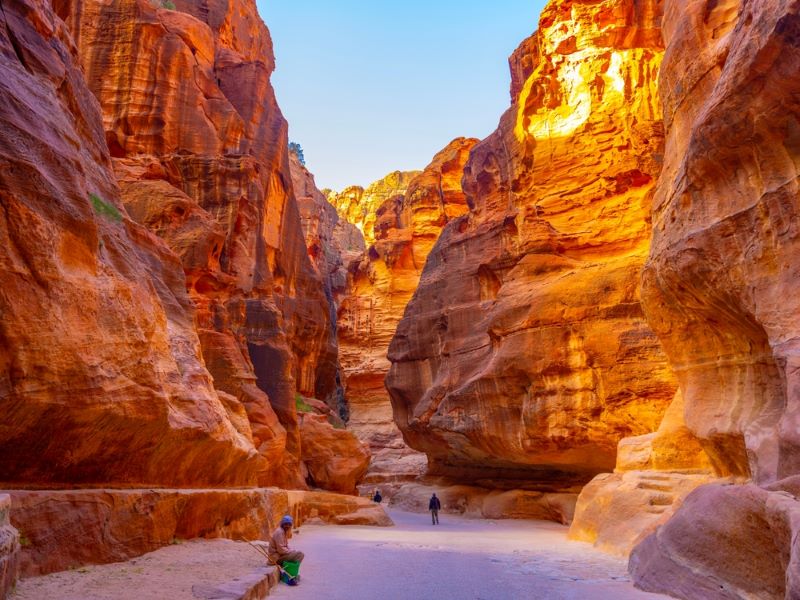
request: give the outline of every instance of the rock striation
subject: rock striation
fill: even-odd
[[[8,495],[0,494],[0,598],[8,598],[15,585],[19,572],[19,567],[21,547],[19,532],[11,526],[9,517],[10,511],[10,499]]]
[[[681,505],[687,495],[697,487],[720,479],[715,476],[709,459],[698,440],[687,428],[684,421],[684,403],[681,393],[677,392],[657,431],[653,433],[623,439],[619,441],[616,467],[613,473],[599,474],[582,489],[577,502],[575,517],[569,532],[569,539],[589,542],[599,549],[626,558],[635,546],[669,519]]]
[[[216,390],[203,360],[194,323],[194,308],[186,292],[181,262],[157,236],[127,217],[114,174],[98,103],[85,83],[71,35],[48,1],[22,0],[4,4],[0,20],[0,218],[0,406],[4,416],[0,428],[0,478],[11,484],[60,486],[114,482],[119,485],[246,485],[254,483],[264,464],[246,430]]]
[[[411,178],[405,179],[396,173],[368,187],[360,206],[367,213],[359,213],[372,228],[372,239],[367,238],[368,249],[349,263],[346,292],[339,302],[337,327],[342,380],[349,411],[348,425],[371,450],[373,459],[367,481],[370,485],[393,479],[415,477],[425,471],[425,457],[407,447],[393,419],[392,407],[383,382],[390,365],[387,359],[389,343],[408,303],[417,287],[425,261],[444,225],[468,211],[461,183],[461,176],[470,151],[479,140],[458,137],[440,151],[422,172],[406,174]],[[379,194],[374,190],[398,189],[398,181],[407,182],[405,191],[389,197],[373,211],[370,199]]]
[[[88,564],[102,564],[122,561],[183,540],[199,538],[266,539],[289,508],[287,492],[283,490],[250,488],[246,489],[154,489],[140,490],[94,489],[50,491],[9,491],[12,500],[11,521],[24,537],[20,560],[21,574],[26,577],[60,571]]]
[[[375,242],[374,228],[378,210],[386,201],[394,197],[405,193],[412,179],[419,174],[419,171],[394,171],[383,178],[372,183],[365,189],[360,186],[350,186],[338,193],[330,191],[326,194],[327,199],[334,207],[339,215],[346,221],[356,226],[363,236],[367,246]]]
[[[798,508],[798,400],[800,377],[800,300],[796,291],[800,277],[800,238],[797,227],[800,105],[796,102],[800,83],[795,74],[800,61],[800,10],[794,3],[766,2],[757,6],[739,1],[682,3],[669,0],[665,3],[664,34],[667,45],[659,86],[667,135],[664,164],[653,205],[653,243],[643,278],[643,306],[678,377],[685,404],[685,426],[698,439],[717,475],[752,480],[747,486],[704,485],[690,494],[672,519],[635,548],[630,561],[631,574],[638,586],[684,598],[796,597],[800,594],[795,543]]]
[[[301,450],[294,394],[324,398],[336,396],[336,350],[326,298],[306,253],[289,167],[287,125],[278,108],[269,79],[274,67],[271,39],[252,1],[213,0],[202,3],[179,0],[171,8],[148,0],[124,0],[110,4],[65,0],[54,3],[79,42],[78,50],[89,86],[101,104],[104,132],[120,184],[122,199],[130,215],[162,238],[181,259],[190,296],[197,309],[197,325],[204,358],[216,386],[244,437],[251,437],[263,459],[258,483],[303,486],[298,464]]]
[[[396,420],[409,446],[427,453],[433,471],[462,478],[510,478],[560,481],[568,487],[614,467],[619,439],[655,431],[677,387],[656,336],[645,321],[640,300],[639,277],[650,247],[650,209],[661,160],[663,133],[656,83],[662,52],[659,2],[552,2],[543,10],[537,32],[510,57],[512,106],[503,116],[496,132],[474,147],[464,170],[463,185],[469,212],[449,222],[427,260],[420,282],[390,345],[387,382]]]

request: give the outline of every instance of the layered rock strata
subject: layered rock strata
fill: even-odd
[[[552,521],[566,525],[573,521],[578,492],[550,492],[516,489],[511,490],[493,489],[469,485],[458,485],[451,482],[433,479],[424,481],[403,483],[394,490],[391,497],[391,505],[412,512],[427,512],[431,494],[436,493],[442,504],[442,512],[462,515],[473,518],[494,519],[531,519]]]
[[[619,440],[616,468],[613,473],[600,474],[581,490],[569,535],[570,539],[589,542],[599,549],[626,558],[635,546],[669,519],[681,505],[686,496],[698,486],[717,480],[708,457],[695,436],[689,431],[684,422],[684,404],[682,396],[678,391],[657,432]]]
[[[584,482],[598,472],[613,469],[619,439],[655,431],[675,391],[675,383],[657,339],[643,318],[638,279],[650,246],[649,212],[662,149],[661,109],[655,85],[662,54],[658,2],[551,2],[542,13],[538,32],[523,43],[510,59],[513,103],[496,132],[473,148],[463,176],[469,213],[448,223],[428,258],[418,288],[388,350],[392,365],[387,380],[396,419],[409,445],[428,454],[433,471],[463,478],[561,478],[567,485]]]
[[[754,5],[738,1],[685,3],[669,1],[665,4],[664,32],[667,43],[660,84],[667,135],[665,162],[653,206],[653,245],[643,277],[643,304],[678,377],[685,400],[685,421],[689,430],[698,438],[717,474],[752,479],[753,484],[742,486],[704,486],[691,494],[672,519],[633,550],[630,566],[636,585],[684,598],[797,597],[800,593],[794,540],[798,511],[796,476],[799,467],[798,408],[800,373],[800,300],[796,291],[800,275],[798,221],[798,167],[800,163],[798,90],[800,11],[794,3],[770,2]]]
[[[7,598],[15,586],[19,572],[20,553],[21,549],[19,532],[11,525],[9,517],[11,505],[10,495],[0,494],[0,598]]]
[[[709,485],[700,487],[690,494],[672,519],[648,537],[634,549],[630,557],[629,570],[637,586],[647,590],[685,599],[733,600],[743,598],[789,599],[800,597],[800,559],[796,541],[800,528],[800,503],[796,500],[800,490],[800,479],[796,476],[764,488],[754,485]]]
[[[205,3],[177,0],[173,10],[147,0],[124,0],[110,4],[64,0],[55,4],[79,42],[78,50],[90,89],[100,101],[105,135],[121,185],[122,198],[131,216],[159,235],[181,257],[189,293],[198,310],[197,319],[204,359],[230,410],[246,415],[253,441],[264,459],[258,483],[303,485],[297,465],[301,451],[295,407],[295,393],[322,398],[336,395],[336,350],[324,293],[307,257],[289,169],[287,125],[278,108],[269,79],[274,67],[271,39],[252,1],[213,0]]]
[[[126,560],[181,540],[196,538],[266,539],[289,507],[287,492],[275,489],[217,490],[126,490],[94,489],[63,491],[9,491],[12,501],[11,522],[20,532],[24,540],[21,556],[21,574],[25,576],[40,575],[88,564],[101,564]]]
[[[391,405],[383,382],[390,365],[387,358],[389,343],[408,303],[417,287],[425,261],[444,225],[468,210],[461,186],[461,176],[470,150],[479,140],[458,137],[437,154],[426,168],[409,179],[404,193],[391,196],[370,213],[373,240],[357,262],[350,262],[347,290],[339,305],[337,326],[343,384],[349,410],[349,426],[371,450],[374,458],[366,481],[371,486],[391,480],[414,477],[425,471],[425,456],[408,448],[394,422]],[[395,174],[369,187],[368,191],[394,184]],[[371,209],[368,202],[362,208]]]
[[[360,186],[350,186],[339,192],[328,191],[326,198],[344,220],[354,225],[360,231],[364,238],[367,246],[375,242],[374,228],[378,209],[388,200],[394,197],[405,193],[412,179],[419,174],[419,171],[394,171],[381,179],[374,182],[365,189]]]
[[[316,491],[288,491],[289,509],[294,518],[297,527],[307,523],[326,523],[340,525],[392,526],[394,524],[382,506],[377,504],[366,498]]]
[[[155,235],[126,216],[112,168],[99,106],[83,79],[72,37],[49,3],[38,0],[6,1],[0,15],[0,232],[0,405],[4,416],[0,428],[0,477],[5,483],[47,485],[115,483],[119,485],[247,485],[255,482],[257,472],[266,468],[234,406],[221,399],[204,364],[180,261]]]
[[[686,424],[699,438],[719,473],[751,476],[758,482],[769,482],[796,473],[800,467],[799,413],[795,405],[800,391],[800,297],[794,291],[800,278],[800,238],[795,222],[799,211],[797,165],[800,156],[795,133],[800,111],[795,99],[800,82],[789,74],[800,62],[794,31],[800,17],[795,6],[775,1],[757,9],[732,0],[723,3],[694,3],[688,8],[674,1],[666,4],[665,34],[668,44],[660,85],[668,134],[664,166],[653,207],[653,246],[644,275],[643,297],[647,314],[676,371],[686,401]]]

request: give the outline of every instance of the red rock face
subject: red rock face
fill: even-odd
[[[228,394],[229,403],[245,410],[258,449],[267,460],[258,482],[302,485],[297,467],[300,445],[294,401],[295,392],[322,398],[336,394],[336,348],[330,337],[330,320],[322,285],[308,261],[293,191],[287,149],[287,125],[279,111],[269,79],[274,66],[270,36],[251,1],[214,0],[202,4],[178,0],[175,9],[157,8],[147,0],[125,0],[109,4],[64,0],[55,3],[79,41],[79,52],[89,85],[101,104],[105,132],[125,204],[132,216],[162,237],[181,258],[190,295],[198,308],[198,324],[204,357],[219,390]]]
[[[233,424],[234,418],[221,402],[203,362],[194,323],[194,313],[178,258],[155,236],[126,216],[112,169],[97,101],[85,84],[68,31],[47,2],[33,0],[5,4],[0,14],[0,169],[0,397],[0,474],[6,483],[47,485],[113,483],[124,485],[245,485],[254,483],[264,461],[255,452],[250,438]]]
[[[100,564],[123,561],[181,540],[200,538],[265,539],[288,510],[287,492],[279,489],[250,489],[233,490],[119,490],[107,489],[52,491],[12,491],[11,522],[26,536],[20,561],[22,576],[40,575],[88,564]]]
[[[2,494],[0,498],[0,598],[7,598],[14,588],[19,572],[20,555],[21,549],[19,532],[11,526],[9,518],[10,508],[10,496]]]
[[[393,364],[385,382],[392,396],[395,418],[408,444],[427,453],[434,470],[464,477],[513,477],[585,482],[591,474],[613,468],[620,438],[655,431],[676,387],[658,341],[644,320],[639,299],[639,274],[649,251],[649,211],[662,148],[661,110],[655,89],[661,55],[659,3],[627,1],[552,3],[543,11],[537,35],[523,43],[511,59],[513,105],[501,120],[498,130],[473,149],[463,177],[470,212],[447,225],[427,261],[419,286],[398,327],[388,354]]]
[[[370,482],[420,475],[425,469],[425,457],[407,447],[393,419],[392,408],[383,382],[390,365],[386,357],[390,341],[408,303],[417,287],[425,260],[444,226],[451,220],[467,211],[465,196],[461,187],[461,175],[470,150],[479,140],[458,138],[438,153],[424,170],[409,178],[402,177],[395,173],[369,187],[360,205],[350,206],[349,212],[360,215],[358,224],[368,223],[372,238],[369,249],[350,263],[346,292],[339,303],[337,328],[344,389],[350,416],[348,426],[371,450],[374,458],[369,477]],[[369,202],[379,190],[396,189],[404,180],[407,187],[402,193],[391,195],[375,209]]]
[[[644,276],[643,298],[647,314],[677,372],[686,402],[686,424],[701,440],[718,473],[751,476],[758,482],[770,482],[800,470],[800,414],[796,406],[800,391],[800,294],[795,292],[800,282],[797,165],[800,158],[797,129],[800,110],[796,98],[800,83],[795,75],[800,59],[796,33],[800,19],[796,6],[774,2],[760,7],[731,2],[666,3],[665,36],[668,43],[660,84],[668,133],[664,166],[653,208],[653,246]]]
[[[685,403],[684,416],[687,428],[699,439],[717,474],[750,479],[757,485],[705,486],[693,492],[672,519],[633,550],[629,569],[638,585],[652,591],[664,590],[680,598],[799,597],[795,543],[800,507],[796,477],[800,464],[799,414],[800,300],[796,291],[800,281],[797,166],[800,162],[798,90],[800,10],[792,3],[768,2],[755,5],[735,1],[684,3],[668,1],[665,5],[664,31],[667,44],[660,83],[667,136],[665,162],[653,206],[653,244],[643,279],[643,302],[648,316],[678,376]]]

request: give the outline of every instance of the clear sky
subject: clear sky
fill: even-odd
[[[273,80],[280,106],[289,123],[289,137],[302,145],[308,168],[315,174],[317,186],[339,190],[349,185],[366,185],[394,170],[422,169],[451,139],[460,136],[484,138],[496,128],[501,114],[509,105],[507,56],[535,30],[544,0],[257,0],[260,13],[273,35],[277,65]]]

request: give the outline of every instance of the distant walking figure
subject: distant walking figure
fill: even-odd
[[[439,524],[438,512],[441,508],[441,504],[435,493],[433,493],[430,499],[429,504],[429,509],[431,513],[432,519],[432,524]]]
[[[382,499],[382,497],[379,490],[376,489],[373,497],[372,500],[377,503],[381,503]]]

